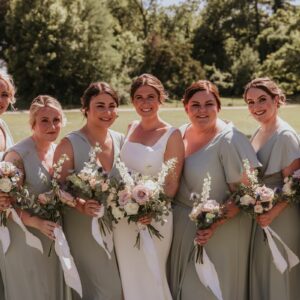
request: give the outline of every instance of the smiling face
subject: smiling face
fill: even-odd
[[[257,88],[250,88],[247,92],[245,99],[248,106],[249,111],[254,118],[259,122],[265,124],[272,121],[277,118],[278,110],[278,95],[273,98],[267,93],[261,89]]]
[[[115,100],[110,95],[106,93],[103,93],[92,97],[90,103],[89,108],[86,112],[87,120],[95,126],[101,127],[108,128],[112,125],[117,117],[117,104]]]
[[[215,97],[211,92],[203,90],[204,91],[199,91],[194,94],[185,105],[185,109],[191,122],[195,126],[203,128],[201,129],[208,128],[215,126],[217,119],[218,112],[219,110],[217,101]]]
[[[157,92],[153,87],[146,85],[139,87],[134,94],[133,99],[133,104],[135,108],[137,113],[143,118],[144,117],[150,117],[156,115],[158,111],[160,105],[159,96]]]
[[[50,142],[54,142],[57,138],[60,132],[62,125],[62,117],[61,112],[54,108],[45,106],[39,109],[36,113],[34,123],[32,127],[33,133],[39,140],[42,140]]]
[[[11,97],[7,83],[3,80],[0,79],[0,115],[4,113],[7,109],[11,101]]]

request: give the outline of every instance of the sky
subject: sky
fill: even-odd
[[[183,2],[183,0],[161,0],[159,1],[163,6],[167,6],[180,3],[181,2]],[[295,4],[300,5],[300,0],[293,0],[292,2]]]

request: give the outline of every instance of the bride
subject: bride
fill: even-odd
[[[165,192],[168,196],[173,197],[177,190],[184,157],[184,149],[182,139],[179,131],[161,119],[158,114],[159,107],[164,102],[166,95],[162,84],[157,78],[149,74],[143,74],[136,79],[132,84],[131,89],[131,96],[132,102],[141,120],[132,122],[129,127],[126,139],[120,153],[121,160],[124,162],[128,169],[147,175],[157,175],[161,169],[163,162],[173,158],[176,158],[176,164],[170,175],[166,177],[165,188]],[[158,259],[161,282],[158,285],[155,276],[152,272],[146,257],[146,251],[134,247],[137,231],[137,225],[132,223],[128,224],[127,220],[123,220],[118,223],[114,231],[114,240],[121,278],[125,300],[149,300],[156,299],[163,300],[172,299],[168,285],[166,275],[166,263],[172,239],[172,214],[170,214],[165,224],[156,223],[147,216],[140,219],[139,222],[143,224],[147,224],[151,223],[164,237],[160,240],[153,236],[153,241]]]

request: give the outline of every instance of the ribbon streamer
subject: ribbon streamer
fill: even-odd
[[[1,242],[4,254],[6,253],[10,244],[10,237],[8,228],[5,226],[0,226],[0,242]]]
[[[276,267],[280,272],[280,273],[284,273],[287,268],[288,266],[290,270],[299,263],[299,259],[291,250],[282,240],[278,235],[277,233],[272,230],[269,226],[267,226],[263,228],[263,229],[267,237],[267,240],[273,257],[273,261]],[[282,245],[284,248],[287,255],[287,258],[288,262],[284,259],[283,255],[280,252],[273,238],[273,237],[277,239]]]
[[[96,241],[105,251],[109,259],[111,259],[111,253],[113,249],[113,245],[112,234],[109,232],[108,231],[104,237],[103,238],[100,229],[98,220],[103,217],[105,208],[104,207],[102,204],[99,212],[97,217],[93,217],[92,220],[92,225],[91,229],[92,231],[92,235]]]
[[[56,228],[54,229],[55,241],[55,250],[60,260],[64,275],[64,278],[67,285],[75,290],[80,296],[82,299],[82,286],[78,271],[74,262],[74,260],[70,252],[69,246],[66,239],[64,234],[61,228]]]
[[[197,262],[197,253],[195,253],[195,258],[194,256],[195,264],[195,268],[198,275],[199,280],[201,281],[203,285],[211,290],[218,300],[223,300],[222,294],[219,281],[218,275],[217,273],[214,265],[209,258],[205,250],[205,248],[203,248],[203,262],[202,264]]]
[[[147,263],[148,266],[154,276],[156,282],[158,286],[156,288],[159,292],[159,298],[156,299],[164,300],[165,298],[163,290],[163,283],[159,261],[154,243],[154,242],[148,230],[147,226],[140,223],[137,223],[138,229],[140,234],[141,242],[141,248],[145,256]]]

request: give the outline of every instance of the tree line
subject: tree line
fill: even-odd
[[[215,83],[220,89],[222,95],[232,96],[236,95],[240,96],[246,83],[255,76],[268,76],[277,81],[288,95],[300,94],[300,7],[287,0],[185,0],[176,5],[165,7],[155,0],[0,0],[0,57],[5,63],[16,84],[20,103],[26,106],[36,95],[46,93],[57,97],[63,104],[71,107],[79,104],[79,99],[89,82],[101,80],[109,82],[118,90],[123,103],[129,101],[128,88],[132,79],[143,72],[151,73],[160,78],[169,93],[170,99],[180,99],[185,89],[192,81],[205,78]]]

